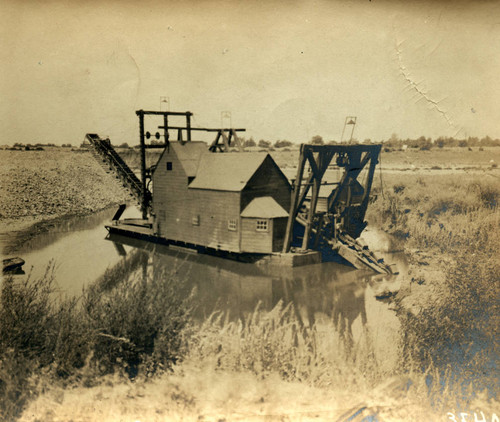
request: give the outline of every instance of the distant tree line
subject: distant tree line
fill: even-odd
[[[397,150],[402,150],[407,148],[411,148],[423,150],[430,150],[431,148],[462,147],[466,148],[477,147],[487,147],[500,146],[500,139],[494,139],[488,136],[482,138],[474,137],[459,139],[452,137],[446,137],[442,136],[433,140],[429,137],[421,136],[415,139],[408,138],[404,139],[399,138],[397,134],[393,133],[389,139],[379,141],[383,144],[386,151]],[[275,141],[271,141],[262,139],[255,141],[251,136],[248,140],[243,137],[238,137],[244,147],[256,147],[264,149],[284,148],[288,148],[299,145],[285,139],[280,139]],[[12,148],[29,150],[44,147],[58,147],[53,143],[39,143],[33,144],[15,143]],[[325,141],[321,135],[315,135],[307,142],[314,145],[334,145],[340,143],[335,140]],[[342,142],[345,144],[371,144],[375,142],[368,138],[361,142],[356,139]],[[117,146],[120,148],[133,148],[125,142]],[[72,148],[72,143],[65,143],[60,146],[64,148]],[[151,140],[150,144],[163,144],[163,141]],[[133,147],[139,149],[139,145]]]
[[[470,137],[461,139],[452,137],[439,137],[434,140],[429,137],[421,136],[415,139],[408,138],[404,139],[400,139],[397,134],[393,134],[389,139],[378,142],[374,142],[369,138],[365,139],[361,142],[356,139],[342,142],[345,144],[363,144],[382,143],[386,151],[395,150],[401,150],[409,148],[424,150],[429,150],[433,148],[458,147],[468,148],[475,147],[487,147],[500,146],[500,139],[494,139],[488,136],[482,138],[474,137]],[[256,147],[268,149],[273,148],[288,148],[297,145],[287,140],[281,140],[271,141],[262,139],[256,142],[253,138],[246,139],[243,137],[239,137],[244,147]],[[340,143],[335,140],[325,141],[321,135],[315,135],[307,142],[314,145],[333,145]]]
[[[393,134],[387,141],[382,141],[385,148],[399,149],[412,148],[423,150],[429,150],[432,148],[459,147],[463,148],[480,147],[487,147],[500,146],[500,139],[493,139],[488,136],[482,138],[474,137],[462,138],[446,137],[442,136],[437,138],[434,140],[422,136],[416,139],[399,139],[397,135]]]

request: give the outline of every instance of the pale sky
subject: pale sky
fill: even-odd
[[[161,95],[169,98],[170,110],[195,112],[194,126],[220,127],[222,111],[231,111],[233,126],[247,128],[246,138],[305,142],[318,133],[327,140],[340,140],[345,116],[357,116],[358,120],[354,135],[358,139],[386,140],[394,133],[403,138],[450,136],[500,137],[500,2],[478,1],[281,1],[230,0],[168,1],[54,1],[2,0],[0,7],[0,144],[19,142],[81,143],[87,131],[110,137],[113,143],[138,143],[137,109],[159,109]]]

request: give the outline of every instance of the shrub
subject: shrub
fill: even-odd
[[[19,355],[14,349],[6,349],[0,356],[0,420],[5,421],[11,421],[18,418],[29,401],[35,395],[36,387],[36,383],[32,375],[37,366],[36,362]]]
[[[43,277],[33,281],[28,277],[20,282],[15,282],[13,277],[7,277],[3,282],[0,298],[0,356],[10,349],[27,359],[38,358],[43,365],[51,362],[51,340],[49,335],[56,323],[55,313],[51,296],[53,292],[53,267],[51,266]]]
[[[145,375],[168,369],[183,356],[181,333],[188,321],[188,299],[179,287],[179,282],[173,274],[157,273],[154,278],[139,276],[136,269],[147,255],[138,252],[113,269],[106,272],[105,276],[86,289],[81,299],[56,300],[54,293],[54,273],[52,264],[43,277],[33,280],[29,277],[17,282],[11,277],[4,280],[1,287],[0,302],[0,410],[1,420],[10,420],[20,413],[29,399],[36,395],[36,381],[42,372],[57,381],[79,374],[86,374],[94,380],[96,375],[125,370],[131,378],[142,370]]]
[[[116,367],[124,367],[130,376],[135,376],[143,364],[147,373],[152,373],[159,369],[169,369],[181,356],[181,332],[188,322],[187,300],[181,294],[178,283],[173,274],[155,274],[155,277],[144,277],[136,272],[133,276],[123,279],[114,287],[103,294],[101,288],[93,286],[83,294],[83,315],[93,333],[93,361],[99,373],[113,372]],[[107,286],[112,285],[108,279]]]
[[[425,368],[433,366],[441,369],[451,367],[453,378],[464,385],[471,385],[473,391],[479,392],[488,387],[491,395],[498,391],[498,381],[493,370],[496,360],[496,342],[495,333],[499,323],[498,284],[498,275],[500,271],[500,264],[495,253],[500,246],[500,242],[497,236],[485,227],[475,241],[470,242],[469,246],[462,246],[456,256],[455,263],[446,270],[446,277],[434,293],[433,298],[418,315],[407,314],[402,317],[402,328],[405,336],[403,361],[417,362]]]

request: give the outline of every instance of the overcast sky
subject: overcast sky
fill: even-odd
[[[354,137],[379,141],[395,133],[402,138],[452,136],[500,137],[500,2],[474,1],[297,1],[104,1],[56,1],[2,0],[0,7],[0,144],[18,142],[46,142],[79,144],[87,131],[110,137],[113,143],[138,143],[136,109],[160,109],[160,96],[169,97],[170,110],[195,112],[194,125],[214,127],[221,125],[221,111],[231,111],[233,126],[248,128],[246,137],[303,142],[318,134],[329,140],[340,140],[345,116],[358,116]]]

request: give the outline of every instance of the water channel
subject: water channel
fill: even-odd
[[[97,279],[104,271],[129,258],[138,250],[145,250],[148,255],[147,265],[173,269],[185,285],[187,291],[194,291],[195,312],[194,318],[201,320],[216,310],[225,311],[230,319],[236,319],[252,312],[259,303],[262,309],[271,310],[280,300],[285,304],[292,302],[299,320],[307,326],[320,325],[333,322],[344,334],[355,342],[369,335],[380,363],[388,369],[396,362],[399,321],[390,305],[379,297],[386,291],[395,291],[407,270],[407,264],[402,253],[395,251],[393,239],[383,233],[375,231],[367,231],[364,236],[371,249],[385,258],[386,262],[394,263],[401,276],[384,277],[333,262],[293,268],[280,268],[244,263],[117,236],[109,236],[104,226],[116,211],[111,209],[90,216],[64,220],[56,225],[48,232],[40,234],[24,244],[15,254],[26,261],[24,271],[34,278],[42,276],[51,260],[55,263],[57,285],[60,293],[66,295],[79,295],[83,287]],[[128,208],[123,217],[139,217],[138,209]]]

